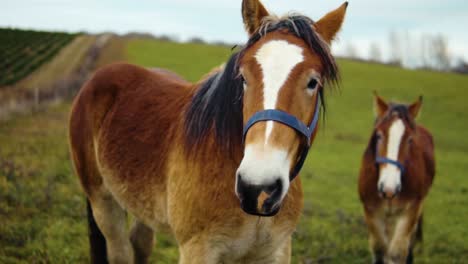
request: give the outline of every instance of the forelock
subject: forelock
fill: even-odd
[[[337,63],[331,53],[330,48],[327,42],[323,40],[321,36],[315,31],[314,25],[314,21],[305,16],[297,14],[290,14],[281,18],[273,15],[265,17],[262,21],[261,25],[258,29],[249,39],[246,45],[242,49],[238,58],[240,60],[248,49],[269,32],[285,30],[293,34],[304,41],[310,50],[319,56],[323,66],[323,79],[327,82],[338,83],[339,75]]]

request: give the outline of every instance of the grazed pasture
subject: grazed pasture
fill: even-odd
[[[360,159],[373,125],[372,91],[376,90],[385,97],[403,101],[412,101],[420,94],[424,95],[423,111],[419,121],[433,132],[436,145],[437,171],[435,183],[426,203],[425,218],[425,241],[423,250],[416,254],[416,263],[464,263],[468,257],[468,208],[466,204],[468,196],[468,179],[465,174],[468,169],[468,139],[465,134],[468,127],[468,108],[465,101],[468,94],[468,77],[443,73],[404,70],[393,67],[347,61],[340,61],[342,76],[342,87],[327,90],[327,113],[302,175],[306,197],[304,215],[294,237],[293,252],[293,263],[370,263],[370,258],[367,249],[367,238],[356,186]],[[71,170],[67,146],[66,129],[69,103],[63,103],[45,111],[26,116],[21,116],[0,124],[0,263],[82,263],[88,261],[84,199],[77,181]],[[125,56],[128,61],[145,66],[170,68],[194,82],[213,67],[225,61],[232,52],[229,48],[196,44],[180,44],[147,40],[134,40],[125,43]],[[176,263],[177,251],[171,238],[163,234],[158,234],[158,242],[152,258],[160,263]]]

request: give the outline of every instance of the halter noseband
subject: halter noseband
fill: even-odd
[[[313,133],[316,129],[318,122],[320,110],[321,101],[318,93],[313,118],[309,126],[305,125],[304,123],[294,116],[281,110],[271,109],[264,110],[257,112],[249,119],[244,127],[243,134],[244,140],[248,131],[255,123],[263,121],[275,121],[281,123],[290,127],[294,129],[299,133],[307,138],[307,144],[302,150],[295,166],[290,174],[290,182],[297,176],[303,165],[308,154],[308,152],[311,146],[311,138]]]
[[[399,168],[401,172],[401,174],[404,174],[405,168],[402,163],[396,160],[393,160],[386,157],[377,156],[376,159],[376,163],[379,164],[390,164],[395,166]]]
[[[400,170],[401,174],[404,174],[405,168],[403,164],[397,160],[394,160],[386,157],[378,156],[378,144],[376,144],[376,156],[375,163],[378,164],[390,164],[396,167]]]

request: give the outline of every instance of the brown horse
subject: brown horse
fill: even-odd
[[[359,182],[359,194],[364,207],[366,223],[368,227],[370,248],[373,255],[374,263],[412,263],[413,259],[412,253],[415,242],[422,239],[422,223],[423,203],[432,183],[435,173],[434,147],[432,137],[428,130],[414,122],[422,105],[422,98],[410,105],[406,105],[386,102],[376,94],[375,99],[376,120],[374,130],[362,160]]]
[[[192,84],[164,70],[148,70],[128,64],[115,64],[99,70],[81,90],[74,102],[70,122],[70,136],[71,152],[75,168],[88,199],[92,262],[130,263],[147,261],[153,246],[153,231],[164,229],[171,231],[178,243],[181,263],[290,263],[291,235],[298,222],[303,205],[303,194],[300,180],[289,181],[296,176],[291,173],[301,161],[316,130],[305,138],[293,125],[276,120],[256,120],[243,135],[243,127],[253,114],[270,109],[296,120],[298,126],[309,123],[316,119],[324,89],[322,84],[336,81],[338,77],[336,63],[330,53],[329,45],[343,22],[347,3],[315,23],[307,17],[297,15],[281,18],[270,16],[259,0],[244,0],[242,6],[243,19],[250,39],[239,53],[233,54],[225,66],[215,70],[198,83]],[[129,235],[126,230],[127,211],[137,219]],[[259,218],[250,214],[273,216]]]

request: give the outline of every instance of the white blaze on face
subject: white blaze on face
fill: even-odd
[[[238,169],[237,173],[242,177],[242,181],[250,185],[261,186],[268,186],[280,180],[282,184],[282,188],[281,201],[285,196],[289,187],[289,177],[291,162],[288,156],[288,151],[268,144],[268,139],[273,129],[274,121],[267,121],[266,125],[265,142],[256,142],[246,145],[243,159]],[[276,109],[278,96],[280,90],[284,85],[295,66],[304,60],[303,51],[299,46],[291,44],[283,40],[273,40],[266,43],[260,47],[255,56],[256,59],[261,68],[263,79],[263,96],[264,100],[263,105],[264,109]]]
[[[274,40],[264,44],[256,53],[255,57],[261,68],[263,76],[263,85],[264,109],[276,109],[277,98],[280,90],[288,78],[290,73],[296,65],[303,61],[303,50],[298,46],[283,40]],[[270,135],[272,131],[274,122],[272,121],[267,121],[265,136],[265,144],[267,144]]]
[[[398,160],[399,153],[401,141],[405,131],[405,125],[401,119],[395,119],[391,125],[388,132],[387,150],[386,157],[392,160]],[[394,190],[399,185],[401,185],[401,174],[400,169],[396,166],[389,164],[385,164],[380,172],[379,185],[382,183],[385,189],[389,189]]]

